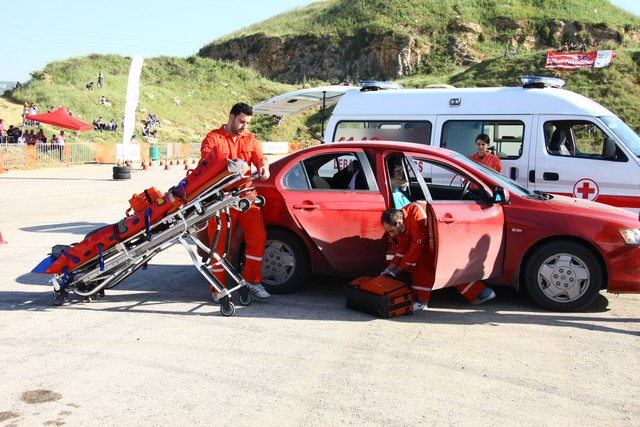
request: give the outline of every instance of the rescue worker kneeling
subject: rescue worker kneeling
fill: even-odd
[[[421,310],[427,306],[435,278],[434,269],[434,255],[429,245],[428,236],[427,205],[426,201],[415,201],[400,209],[390,208],[383,212],[381,220],[384,230],[393,237],[397,246],[396,252],[388,267],[380,274],[395,277],[405,272],[410,273],[414,304],[414,311]],[[469,302],[475,305],[484,303],[496,297],[494,291],[479,281],[454,286],[465,298]]]

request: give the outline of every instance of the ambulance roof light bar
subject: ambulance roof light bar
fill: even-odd
[[[524,88],[560,88],[565,85],[565,81],[561,79],[552,77],[532,76],[522,76],[521,79]]]
[[[374,91],[381,90],[398,89],[402,89],[403,85],[396,83],[383,81],[369,80],[365,80],[358,82],[361,87],[360,91]]]

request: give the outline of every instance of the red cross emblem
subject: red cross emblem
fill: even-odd
[[[596,182],[590,179],[581,179],[574,184],[573,191],[573,196],[577,198],[582,199],[594,200],[598,197],[599,193],[599,188]]]

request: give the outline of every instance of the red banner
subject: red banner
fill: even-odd
[[[605,51],[577,52],[573,53],[548,51],[545,66],[545,68],[560,68],[567,69],[590,68],[599,68],[608,66],[612,62],[614,55],[614,51],[610,50]]]

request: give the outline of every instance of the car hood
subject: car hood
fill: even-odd
[[[632,221],[636,226],[640,226],[640,220],[637,214],[627,210],[620,208],[597,202],[570,197],[566,196],[554,195],[553,198],[544,202],[549,208],[560,211],[576,213],[578,212],[585,216],[597,216],[601,217],[605,215],[627,221]]]

